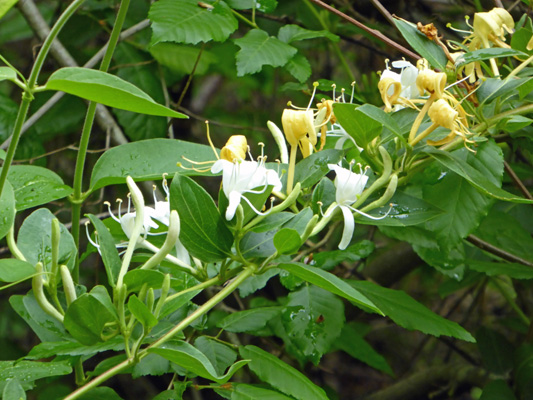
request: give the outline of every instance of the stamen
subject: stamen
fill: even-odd
[[[316,92],[317,88],[319,85],[319,83],[317,82],[313,82],[313,91],[311,97],[311,98],[308,105],[306,109],[306,111],[309,110],[313,102]]]
[[[345,90],[343,87],[341,90],[341,95],[342,103],[346,103],[344,95],[345,94]]]
[[[166,201],[169,201],[169,196],[170,198],[169,191],[168,183],[166,177],[167,175],[168,177],[168,173],[163,173],[162,178],[163,176],[163,181],[162,183],[163,189],[166,194]]]
[[[92,245],[99,250],[100,248],[99,244],[97,242],[96,238],[97,236],[97,232],[95,231],[95,241],[92,240],[90,235],[89,232],[88,227],[90,223],[90,221],[86,221],[85,223],[86,233],[87,238],[91,245]]]
[[[324,217],[323,208],[322,210],[323,204],[321,201],[317,201],[317,205],[319,206],[319,211],[322,217]]]
[[[153,194],[154,204],[158,203],[157,202],[156,193],[157,187],[154,183],[153,188]]]
[[[337,100],[335,98],[335,94],[336,84],[332,84],[331,86],[333,90],[333,94],[332,97],[333,101]]]
[[[388,59],[385,59],[385,63],[387,71],[388,70],[390,70],[390,66],[389,65],[390,59],[386,58]]]
[[[251,161],[254,161],[253,157],[251,153],[251,150],[249,145],[247,145],[247,152],[249,156]]]
[[[212,141],[210,137],[209,122],[208,120],[205,121],[206,127],[206,132],[208,141],[218,161],[219,157],[214,146]]]
[[[264,150],[265,144],[263,142],[259,142],[258,144],[261,148],[261,156],[259,157],[266,159],[266,157],[264,157]]]
[[[131,193],[129,193],[127,194],[128,200],[128,215],[131,211]]]
[[[109,214],[110,214],[111,218],[120,223],[120,219],[116,217],[113,213],[111,209],[111,205],[108,201],[104,201],[103,205],[107,205]],[[119,218],[120,216],[120,206],[119,208]],[[119,200],[121,199],[117,199],[117,201]]]
[[[346,206],[349,208],[353,211],[357,213],[373,220],[380,220],[385,218],[388,216],[392,209],[393,204],[391,203],[390,202],[390,207],[386,214],[382,216],[378,217],[373,216],[368,214],[364,212],[354,208],[350,206]]]
[[[355,88],[356,83],[354,80],[351,84],[352,89],[351,94],[350,103],[353,103]]]

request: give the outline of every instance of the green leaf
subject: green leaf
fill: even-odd
[[[319,152],[316,152],[296,163],[294,182],[300,182],[302,190],[303,189],[310,187],[315,184],[330,171],[328,164],[337,164],[341,159],[344,151],[331,149],[327,149]]]
[[[128,271],[124,277],[124,284],[126,284],[129,292],[138,292],[146,283],[147,288],[160,289],[164,280],[165,274],[156,270],[152,270],[135,269]]]
[[[160,0],[153,3],[150,9],[149,18],[152,22],[152,35],[151,44],[154,45],[160,42],[175,42],[180,43],[195,44],[199,42],[207,42],[213,40],[217,42],[223,42],[237,29],[238,23],[231,10],[224,1],[211,2],[207,1],[203,3],[209,4],[205,8],[195,0]]]
[[[500,200],[518,203],[526,203],[533,204],[533,201],[524,198],[518,197],[502,189],[494,183],[494,179],[489,179],[480,168],[488,161],[485,159],[479,161],[478,165],[473,166],[463,160],[457,156],[456,152],[451,153],[437,150],[436,152],[430,152],[429,155],[443,165],[464,178],[471,184],[483,193]],[[479,158],[483,145],[488,152],[488,147],[492,146],[491,152],[494,153],[494,144],[482,144],[477,153]],[[501,150],[500,150],[496,160],[501,161]]]
[[[107,290],[102,286],[97,286],[89,293],[83,294],[74,301],[67,310],[64,320],[64,325],[71,335],[81,343],[87,345],[92,345],[105,340],[105,331],[107,323],[119,320]]]
[[[194,75],[204,75],[208,70],[209,66],[217,61],[217,57],[212,53],[206,50],[201,50],[195,47],[180,45],[168,42],[163,42],[149,48],[150,52],[159,64],[163,65],[171,70],[172,72],[180,74],[190,74],[194,71]],[[196,64],[198,57],[200,57],[198,62]]]
[[[457,59],[456,64],[456,68],[460,68],[462,66],[473,62],[506,57],[511,57],[518,56],[527,57],[527,54],[525,54],[521,51],[509,48],[490,48],[486,49],[481,49],[466,53],[462,55]]]
[[[104,343],[100,342],[89,346],[81,344],[78,342],[71,339],[58,342],[43,342],[32,348],[28,355],[24,358],[31,359],[40,359],[58,356],[91,356],[100,352],[109,351],[120,351],[124,349],[124,341],[123,337],[117,336]]]
[[[276,391],[262,387],[249,384],[237,383],[232,385],[231,400],[293,400],[293,397],[288,397]]]
[[[287,303],[281,315],[281,326],[274,328],[274,332],[284,340],[288,352],[293,355],[303,364],[308,361],[318,364],[323,354],[329,351],[340,334],[345,321],[344,306],[341,300],[333,294],[321,288],[311,285],[304,285],[298,290],[289,294]]]
[[[152,97],[154,101],[160,104],[165,103],[165,97],[161,83],[160,72],[157,65],[151,62],[153,61],[149,54],[142,52],[132,45],[122,41],[117,47],[113,56],[115,64],[122,65],[135,65],[135,68],[120,68],[117,72],[118,77],[136,86]],[[159,116],[142,114],[116,109],[112,109],[119,123],[127,137],[134,141],[167,136],[167,118]]]
[[[152,98],[134,85],[115,76],[101,71],[77,67],[66,67],[58,70],[52,74],[44,87],[45,90],[54,90],[61,91],[92,101],[116,108],[143,114],[162,116],[177,118],[189,118],[183,114],[175,111],[156,103]]]
[[[25,261],[20,260],[16,259],[0,259],[0,281],[5,282],[15,282],[27,279],[31,277],[35,273],[35,269],[33,265]]]
[[[336,276],[326,271],[311,266],[306,264],[296,263],[290,264],[279,264],[278,267],[289,272],[294,275],[306,281],[344,298],[356,305],[361,306],[365,310],[370,310],[383,315],[378,306],[377,306],[363,294]]]
[[[122,400],[122,398],[112,389],[108,387],[98,387],[92,389],[77,398],[80,400],[92,400],[96,399],[101,400]]]
[[[528,28],[522,27],[522,28],[515,30],[511,38],[511,42],[510,43],[512,48],[531,55],[531,50],[528,50],[527,47],[532,36],[533,32]]]
[[[513,381],[516,386],[518,394],[522,396],[519,399],[527,398],[533,391],[533,344],[526,343],[517,348],[514,353],[514,360]]]
[[[298,251],[302,243],[300,236],[296,230],[287,228],[285,228],[280,230],[274,235],[273,242],[274,245],[279,254],[293,254]]]
[[[483,392],[479,400],[517,400],[513,392],[504,380],[495,380],[486,384],[483,389]]]
[[[251,9],[255,7],[256,9],[265,13],[271,13],[276,9],[278,2],[277,0],[264,0],[260,1],[256,0],[228,0],[227,2],[229,6],[233,9],[238,10],[247,9]]]
[[[51,264],[51,227],[52,221],[55,217],[48,209],[42,208],[35,211],[25,219],[18,233],[17,244],[20,250],[30,264],[34,265],[38,262],[42,263],[47,271]],[[66,264],[71,270],[75,264],[76,246],[70,233],[66,227],[60,223],[60,236],[58,260],[60,264]]]
[[[299,400],[328,400],[324,390],[314,384],[303,374],[294,368],[285,363],[275,356],[255,346],[247,345],[239,349],[241,357],[251,360],[248,367],[263,381],[278,389],[282,392]]]
[[[296,41],[319,38],[327,38],[334,42],[337,42],[341,39],[336,35],[326,30],[316,31],[309,30],[301,27],[297,25],[290,24],[284,26],[279,29],[278,35],[278,39],[286,43],[290,43]]]
[[[26,400],[26,394],[21,384],[17,378],[9,378],[6,382],[3,392],[2,396],[2,400]]]
[[[134,294],[129,298],[128,303],[128,308],[130,311],[148,331],[152,328],[157,325],[158,321],[156,317],[152,313],[146,305]]]
[[[170,362],[164,358],[158,355],[154,354],[150,354],[145,357],[137,364],[133,368],[132,376],[135,380],[139,377],[148,375],[155,376],[159,376],[170,372]]]
[[[37,302],[31,291],[30,293],[24,296],[20,295],[11,296],[9,300],[12,307],[17,313],[31,328],[42,342],[48,342],[63,341],[68,335],[63,326],[58,320],[46,313],[45,313]]]
[[[122,263],[117,250],[115,246],[115,242],[111,233],[102,221],[97,217],[89,213],[87,216],[95,227],[98,237],[99,251],[102,257],[102,258],[110,286],[115,287]]]
[[[370,282],[349,280],[348,283],[372,301],[384,314],[390,318],[397,324],[409,330],[418,330],[424,333],[433,335],[437,337],[443,335],[452,337],[470,342],[476,342],[471,334],[459,325],[436,314],[415,300],[403,291],[385,288]]]
[[[157,180],[162,179],[162,174],[166,173],[172,176],[176,173],[196,174],[176,165],[177,162],[184,162],[183,157],[200,162],[207,161],[214,161],[215,157],[212,149],[208,146],[184,141],[168,139],[152,139],[125,144],[115,147],[105,152],[98,160],[93,169],[91,177],[91,192],[105,186],[127,182],[125,177],[130,176],[136,181]]]
[[[9,231],[13,225],[16,212],[14,192],[12,187],[8,180],[6,181],[3,188],[0,198],[0,239],[6,236]]]
[[[375,249],[375,243],[369,240],[363,240],[350,246],[343,250],[324,251],[315,253],[313,257],[314,265],[322,269],[328,270],[336,266],[345,261],[351,262],[355,262],[368,257]]]
[[[524,265],[515,263],[506,263],[490,262],[486,262],[475,260],[466,260],[467,264],[469,268],[475,271],[483,273],[489,276],[493,276],[504,275],[508,276],[514,279],[533,279],[533,269]]]
[[[416,52],[420,54],[423,58],[427,59],[432,66],[439,69],[446,70],[447,58],[442,49],[435,43],[427,38],[425,35],[418,31],[417,26],[405,20],[395,19],[396,26],[402,35]]]
[[[394,373],[384,357],[378,353],[371,347],[369,343],[364,340],[363,336],[354,324],[346,324],[342,330],[340,337],[339,337],[334,345],[354,358],[359,360],[374,368],[383,372],[394,377]]]
[[[348,103],[335,103],[333,107],[335,116],[341,125],[360,147],[367,148],[371,141],[380,135],[383,129],[383,124],[365,113],[359,110],[359,106]]]
[[[180,216],[181,227],[180,234],[180,239],[191,255],[207,262],[217,261],[225,258],[230,254],[233,241],[233,236],[227,227],[214,202],[208,193],[200,186],[190,178],[176,174],[170,188],[170,206],[172,210],[177,210]]]
[[[0,67],[0,81],[7,80],[14,81],[18,78],[17,77],[16,71],[9,67]],[[0,19],[2,15],[2,10],[4,6],[3,2],[1,5],[0,3]],[[5,0],[8,2],[11,0]],[[16,3],[17,0],[15,0]]]
[[[503,375],[512,369],[513,365],[513,357],[512,357],[514,349],[511,343],[501,334],[493,330],[483,327],[481,327],[476,333],[476,342],[481,355],[484,367],[491,373],[499,375]]]
[[[25,390],[30,389],[34,386],[33,381],[40,379],[50,377],[70,374],[72,371],[68,361],[55,362],[18,361],[0,361],[0,390],[3,391],[9,379],[16,378]]]
[[[227,316],[217,323],[217,327],[218,327],[227,331],[239,333],[244,332],[253,332],[265,327],[269,320],[280,314],[282,307],[274,306],[276,307],[264,307],[235,312]]]
[[[212,338],[204,336],[195,339],[194,346],[204,354],[209,360],[219,375],[221,374],[237,360],[237,352],[230,347]]]
[[[71,194],[74,189],[64,184],[63,180],[54,172],[48,169],[31,165],[16,165],[9,168],[8,179],[13,187],[15,196],[17,212],[33,207],[48,203],[65,197]]]
[[[248,360],[242,360],[237,362],[231,366],[226,374],[222,375],[218,375],[210,361],[202,352],[186,342],[175,342],[171,344],[165,344],[158,348],[149,348],[147,352],[159,355],[195,374],[204,378],[223,384],[229,381],[235,372],[248,363]]]
[[[502,80],[495,78],[488,78],[480,86],[476,93],[481,105],[487,104],[497,99],[503,100],[507,97],[515,95],[518,89],[521,98],[531,91],[531,85],[533,82],[533,78],[520,78],[508,80]],[[522,88],[526,88],[525,93],[524,93]]]
[[[290,74],[300,82],[305,82],[310,77],[312,72],[310,63],[306,57],[299,53],[292,57],[285,66],[285,67]]]
[[[266,64],[274,67],[282,67],[296,54],[297,49],[287,44],[272,36],[269,36],[267,32],[257,29],[251,29],[244,37],[234,40],[235,44],[241,48],[236,55],[237,75],[242,76],[259,72]]]
[[[278,228],[294,217],[294,214],[289,212],[279,212],[281,213],[270,214],[266,216],[263,220],[255,225],[252,229],[252,231],[260,233],[260,232],[264,232]]]
[[[402,143],[406,144],[407,143],[402,133],[402,129],[390,113],[387,113],[380,108],[370,104],[365,104],[357,108],[357,112],[363,113],[366,116],[376,121],[389,131],[393,135],[386,135],[384,131],[384,138],[382,143],[386,142],[396,136]]]

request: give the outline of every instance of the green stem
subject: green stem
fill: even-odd
[[[491,279],[491,281],[496,287],[500,292],[505,299],[513,309],[518,315],[523,322],[528,326],[529,326],[531,322],[530,320],[518,306],[514,300],[509,294],[501,285],[498,281],[497,279]]]
[[[238,18],[240,19],[247,24],[256,29],[259,29],[258,25],[253,21],[251,21],[238,12],[232,9],[231,8],[232,13]]]
[[[82,192],[83,180],[83,174],[90,136],[96,112],[96,103],[90,102],[88,108],[80,140],[79,150],[77,155],[73,187],[74,191],[70,198],[72,205],[72,235],[75,242],[76,248],[79,248],[81,205],[84,199]],[[108,45],[100,66],[100,71],[107,71],[111,62],[113,54],[119,39],[120,33],[122,29],[129,6],[130,0],[122,0],[113,29],[111,33]],[[72,272],[73,282],[79,282],[79,258],[77,255],[75,266]]]
[[[346,60],[339,47],[338,43],[332,42],[331,44],[333,49],[340,61],[348,76],[351,81],[355,81],[355,77],[350,68]],[[310,0],[305,0],[305,3],[324,29],[329,31],[327,24],[324,21],[322,17],[309,1]]]
[[[204,315],[228,296],[242,283],[255,272],[255,268],[246,268],[234,279],[218,293],[201,306],[194,312],[184,319],[170,331],[148,347],[138,352],[137,357],[131,357],[103,373],[64,398],[64,400],[74,400],[85,394],[94,388],[133,365],[149,354],[148,351],[151,348],[157,348],[171,339],[177,334],[183,330],[193,322]]]

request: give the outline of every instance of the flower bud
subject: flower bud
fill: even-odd
[[[313,110],[300,110],[284,109],[282,116],[282,126],[288,143],[292,146],[297,146],[300,141],[309,135],[309,139],[313,145],[316,144],[316,135],[313,118]],[[313,136],[314,138],[314,144],[313,141]]]

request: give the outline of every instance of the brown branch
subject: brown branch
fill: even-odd
[[[389,46],[401,52],[407,56],[417,60],[421,58],[419,55],[413,52],[394,41],[377,30],[368,27],[362,23],[349,16],[338,10],[326,4],[320,0],[308,0],[313,3],[325,9],[352,24],[363,30],[376,38],[382,41]]]
[[[504,162],[504,167],[505,171],[528,200],[533,200],[533,197],[527,188],[516,174],[512,169],[509,164],[505,161]]]
[[[528,266],[533,268],[533,262],[531,262],[508,252],[489,243],[484,241],[480,238],[474,235],[469,235],[466,240],[482,250],[486,251],[490,253],[498,256],[507,261],[517,263]]]

